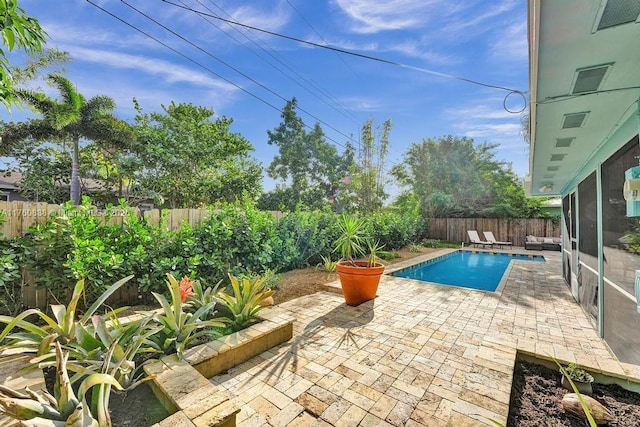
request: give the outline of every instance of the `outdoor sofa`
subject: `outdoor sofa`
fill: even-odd
[[[526,236],[525,245],[525,249],[530,250],[548,250],[561,251],[561,238],[557,237],[539,237],[530,235]]]

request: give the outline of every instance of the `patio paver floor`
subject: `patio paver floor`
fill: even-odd
[[[572,297],[560,274],[560,253],[545,252],[546,263],[515,262],[501,293],[488,293],[461,288],[426,284],[383,275],[376,300],[354,307],[345,306],[341,295],[328,292],[305,296],[280,305],[296,318],[293,339],[209,380],[233,393],[242,409],[238,417],[238,426],[357,426],[463,426],[486,425],[490,417],[505,423],[508,410],[513,364],[516,348],[596,367],[623,369],[593,328],[580,307]]]

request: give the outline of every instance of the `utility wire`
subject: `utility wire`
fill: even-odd
[[[537,105],[541,105],[555,103],[573,99],[575,98],[592,95],[604,94],[614,92],[629,90],[633,90],[640,89],[640,86],[628,86],[630,87],[625,87],[608,89],[591,92],[582,93],[574,94],[567,94],[547,97],[540,101],[536,102]]]
[[[131,28],[151,39],[185,59],[212,74],[228,83],[257,100],[270,107],[276,111],[281,112],[282,110],[268,101],[253,93],[219,74],[197,61],[187,56],[171,46],[130,23],[104,8],[96,4],[91,0],[86,0],[88,3]],[[323,136],[340,147],[347,149],[347,146],[326,135]],[[355,141],[352,137],[348,137],[349,141],[354,141],[357,145],[361,145],[360,141]],[[302,121],[303,125],[307,128],[313,130],[314,128]]]
[[[286,0],[288,4],[300,17],[313,32],[327,45],[329,45],[329,43],[320,33],[305,17],[291,2],[290,0]],[[336,53],[336,55],[341,62],[357,77],[357,73],[353,69],[344,59],[344,58]]]
[[[322,90],[316,87],[302,76],[278,58],[257,43],[236,27],[230,25],[231,28],[283,66],[303,80],[318,92],[315,92],[297,80],[246,44],[216,24],[205,16],[197,15],[210,25],[215,27],[236,42],[249,50],[260,59],[285,76],[325,104],[355,124],[359,124],[357,117],[347,115],[345,111],[341,111],[335,106],[339,105],[328,93],[323,94],[332,100],[337,105],[332,104],[322,97]],[[213,11],[200,0],[196,0],[201,6],[213,13]],[[224,13],[228,15],[224,10],[210,0],[212,4]],[[178,0],[184,5],[184,1]]]
[[[333,95],[311,80],[307,79],[293,68],[289,66],[285,63],[286,59],[268,44],[264,39],[258,38],[272,53],[267,52],[266,49],[261,46],[247,35],[248,31],[242,31],[235,26],[230,24],[226,24],[228,25],[248,40],[264,51],[302,80],[309,84],[309,85],[332,101],[338,108],[342,108],[344,112],[349,114],[354,122],[358,124],[361,122],[360,118],[355,115],[350,109],[336,99]],[[226,11],[212,0],[208,1],[215,6],[219,10],[232,20],[233,16]],[[208,10],[213,13],[211,9],[204,7]],[[195,0],[200,4],[201,0]],[[281,61],[278,56],[283,59]]]
[[[523,91],[498,85],[490,84],[462,77],[439,72],[386,59],[356,52],[351,51],[333,46],[320,44],[295,37],[267,30],[221,17],[217,15],[208,13],[174,3],[168,0],[160,0],[166,3],[192,12],[197,14],[201,14],[224,22],[267,34],[308,45],[374,61],[409,69],[445,78],[453,79],[481,86],[506,91],[510,93],[506,96],[513,94],[520,94],[526,101],[526,98]],[[506,110],[510,112],[515,111]]]
[[[251,77],[235,67],[231,65],[194,43],[189,40],[185,37],[174,31],[150,16],[131,5],[125,0],[120,1],[127,6],[156,24],[197,49],[244,77],[273,95],[284,101],[285,103],[289,101],[288,99],[261,83]],[[316,116],[310,112],[298,106],[299,110],[346,138],[357,143],[352,137],[344,133],[335,127]]]

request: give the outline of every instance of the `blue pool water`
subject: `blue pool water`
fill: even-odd
[[[394,276],[447,285],[457,286],[492,292],[496,290],[511,260],[519,260],[544,262],[544,257],[536,256],[509,254],[498,254],[479,252],[458,251],[451,254],[441,257],[392,273]]]

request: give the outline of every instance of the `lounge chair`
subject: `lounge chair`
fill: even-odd
[[[477,231],[475,230],[467,230],[468,235],[470,240],[470,243],[475,245],[475,246],[479,245],[486,246],[491,246],[494,245],[490,242],[486,241],[482,241],[479,236]]]
[[[492,232],[490,231],[484,231],[483,233],[487,241],[492,243],[494,245],[501,246],[499,247],[506,246],[512,246],[512,242],[501,241],[497,241]]]

